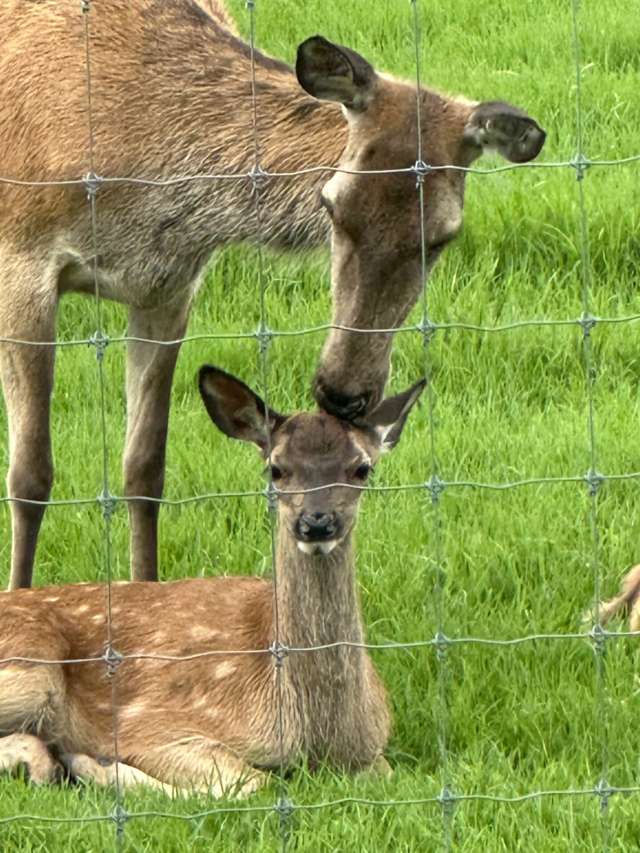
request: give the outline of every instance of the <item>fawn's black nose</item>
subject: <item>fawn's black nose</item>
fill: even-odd
[[[303,541],[308,542],[323,541],[330,540],[336,537],[339,528],[339,524],[335,513],[312,512],[307,514],[303,512],[299,517],[296,524],[296,536]]]
[[[371,393],[367,392],[361,393],[354,396],[348,396],[325,386],[321,381],[315,384],[314,391],[314,395],[319,406],[330,414],[344,420],[352,420],[365,414],[371,398]]]

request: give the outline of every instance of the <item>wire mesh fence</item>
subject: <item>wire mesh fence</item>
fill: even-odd
[[[597,605],[602,598],[598,506],[602,486],[608,482],[640,479],[640,471],[602,473],[599,469],[594,397],[592,334],[599,325],[631,324],[640,320],[640,314],[596,317],[592,309],[592,281],[587,208],[583,183],[589,169],[640,164],[640,154],[614,159],[591,160],[584,149],[581,45],[580,40],[580,0],[570,0],[575,71],[576,153],[572,160],[507,165],[491,168],[432,165],[423,161],[421,125],[420,72],[421,41],[419,0],[407,0],[407,26],[411,28],[415,52],[417,138],[415,165],[402,169],[356,171],[329,164],[279,172],[262,169],[259,102],[255,68],[257,0],[246,0],[251,66],[252,165],[250,171],[176,175],[162,178],[151,176],[124,177],[96,174],[92,97],[92,0],[80,0],[78,13],[83,17],[86,76],[87,131],[87,174],[67,180],[27,181],[11,176],[0,176],[1,185],[24,187],[84,187],[93,243],[95,333],[87,338],[42,343],[2,336],[0,344],[42,347],[93,347],[95,355],[99,394],[102,477],[98,497],[34,501],[8,496],[0,496],[0,503],[19,502],[59,506],[99,504],[103,518],[103,557],[107,635],[104,653],[93,657],[58,660],[19,657],[2,658],[0,665],[29,663],[45,665],[103,663],[111,684],[112,732],[116,771],[114,811],[86,817],[54,817],[22,813],[0,818],[0,824],[33,821],[48,823],[114,822],[116,847],[123,846],[127,822],[149,817],[193,821],[212,815],[239,812],[263,814],[274,812],[278,816],[281,850],[288,848],[291,817],[298,811],[314,811],[356,804],[374,807],[438,805],[442,818],[442,850],[452,850],[455,806],[474,801],[510,805],[549,798],[595,797],[599,801],[603,851],[610,849],[609,802],[614,795],[640,794],[640,786],[610,785],[607,683],[604,660],[608,644],[616,639],[639,635],[630,631],[609,631],[600,624]],[[451,330],[484,333],[504,333],[528,327],[575,327],[581,329],[586,391],[587,470],[570,475],[532,477],[499,482],[445,479],[439,470],[436,404],[431,382],[427,387],[428,430],[424,441],[431,474],[426,482],[362,486],[339,484],[344,488],[381,492],[414,491],[427,497],[433,508],[428,563],[435,580],[436,635],[406,642],[354,643],[338,639],[333,643],[304,647],[286,647],[281,642],[278,608],[278,571],[275,542],[275,510],[279,495],[292,494],[269,479],[266,489],[206,493],[173,499],[114,494],[110,486],[104,360],[109,347],[135,342],[164,346],[218,340],[256,340],[263,399],[269,406],[269,354],[271,342],[280,337],[301,337],[336,329],[355,334],[409,334],[419,336],[423,346],[423,369],[428,378],[432,372],[431,346],[436,333]],[[112,516],[118,504],[142,501],[179,506],[207,500],[264,496],[269,521],[274,598],[275,642],[268,648],[231,651],[211,650],[190,655],[120,654],[112,623]],[[118,771],[119,689],[121,663],[130,660],[186,662],[218,655],[272,655],[280,697],[277,724],[281,756],[273,805],[215,804],[210,808],[189,814],[155,810],[128,812]],[[329,323],[284,330],[273,329],[268,322],[265,295],[267,280],[261,251],[261,199],[265,180],[338,173],[363,175],[414,174],[421,235],[422,300],[420,322],[391,328],[357,328]],[[188,183],[234,181],[252,195],[257,256],[256,279],[261,318],[257,330],[187,335],[171,341],[126,335],[110,336],[104,325],[98,267],[100,248],[100,190],[107,186],[169,187]],[[383,651],[429,647],[436,652],[440,791],[438,796],[404,799],[377,799],[346,797],[304,804],[293,802],[286,777],[282,704],[282,679],[289,655],[316,653],[341,646]],[[578,200],[582,314],[578,317],[522,319],[492,326],[465,322],[441,322],[432,316],[428,281],[424,178],[432,171],[452,170],[486,176],[517,169],[552,169],[573,172]],[[588,494],[593,608],[589,632],[535,633],[512,637],[447,636],[445,630],[447,607],[442,529],[446,520],[440,499],[444,491],[463,488],[504,491],[532,485],[549,486],[566,483],[582,484]],[[512,648],[528,644],[584,641],[587,636],[593,644],[595,665],[594,706],[600,744],[598,774],[591,787],[535,790],[512,796],[456,791],[452,775],[449,736],[450,649],[467,646]]]

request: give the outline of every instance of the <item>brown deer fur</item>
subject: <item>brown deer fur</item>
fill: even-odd
[[[389,734],[390,718],[385,691],[365,649],[344,645],[313,651],[294,650],[342,641],[357,644],[364,642],[353,555],[352,535],[361,489],[369,471],[383,449],[393,446],[424,384],[419,383],[405,393],[389,399],[356,427],[325,413],[283,416],[269,410],[272,473],[278,486],[277,593],[270,581],[253,577],[225,577],[184,580],[160,584],[138,582],[115,584],[111,592],[113,646],[124,658],[115,672],[120,773],[124,785],[142,782],[162,787],[210,788],[215,794],[249,792],[263,782],[263,770],[307,758],[311,766],[323,760],[345,771],[387,768],[382,755]],[[10,770],[24,764],[37,783],[57,778],[59,755],[72,775],[104,782],[114,781],[115,767],[98,763],[97,758],[114,760],[112,686],[104,662],[39,664],[14,661],[0,664],[0,769]],[[0,659],[22,657],[57,661],[102,656],[107,635],[105,587],[96,583],[0,593]],[[265,405],[241,382],[213,367],[201,370],[201,393],[211,416],[222,432],[257,444],[268,455]],[[278,662],[268,650],[276,640],[274,602],[277,598],[279,643],[291,650],[282,661],[280,688],[276,675]],[[178,662],[128,657],[140,655],[189,656],[209,651],[219,654]],[[282,700],[282,742],[278,719],[279,696]],[[232,654],[242,651],[263,650],[260,654]]]
[[[616,597],[600,603],[598,611],[598,617],[601,624],[606,625],[610,620],[621,612],[628,617],[630,631],[640,631],[640,564],[629,571],[622,581],[620,593]]]
[[[129,334],[140,339],[176,340],[185,334],[190,304],[208,257],[225,243],[257,240],[275,247],[299,249],[319,245],[332,235],[332,283],[335,323],[363,329],[395,327],[403,321],[420,292],[420,221],[415,174],[364,176],[313,171],[302,176],[265,179],[260,190],[261,228],[258,234],[251,180],[194,181],[158,187],[102,182],[96,196],[98,252],[94,251],[90,216],[84,186],[28,187],[0,183],[0,338],[54,342],[57,302],[66,291],[94,293],[94,265],[101,296],[129,305]],[[78,180],[93,170],[98,176],[154,179],[222,172],[248,173],[255,165],[250,56],[219,0],[102,0],[88,4],[94,157],[90,159],[83,14],[79,0],[4,0],[0,5],[0,176],[27,181]],[[413,85],[379,74],[358,54],[314,36],[299,47],[296,75],[283,62],[255,53],[260,166],[271,173],[323,165],[360,169],[410,168],[417,159],[416,97]],[[0,370],[8,413],[10,437],[9,495],[25,501],[47,501],[53,480],[48,404],[53,382],[54,349],[0,344]],[[421,91],[423,159],[430,164],[468,166],[487,148],[495,148],[510,160],[523,161],[538,155],[545,133],[524,112],[501,102],[476,103]],[[162,495],[170,388],[179,346],[130,343],[127,373],[127,436],[124,463],[124,494],[157,498]],[[388,373],[391,338],[335,330],[329,335],[314,385],[318,402],[334,414],[353,416],[376,407]],[[462,226],[464,174],[453,170],[426,174],[424,210],[429,267]],[[30,585],[37,538],[45,507],[16,500],[12,505],[13,534],[11,587]],[[135,579],[157,579],[157,502],[130,501],[132,574]]]

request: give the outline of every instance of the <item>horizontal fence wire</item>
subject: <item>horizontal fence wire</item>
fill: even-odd
[[[186,662],[221,656],[244,656],[292,654],[314,653],[339,648],[356,648],[373,651],[405,650],[431,648],[441,651],[443,647],[466,646],[511,647],[550,641],[590,641],[594,644],[611,640],[640,637],[640,631],[608,630],[603,627],[598,627],[582,632],[533,633],[511,638],[477,637],[469,636],[451,637],[439,632],[431,639],[371,643],[340,640],[334,642],[300,647],[281,644],[259,649],[239,649],[211,650],[185,655],[176,655],[149,653],[134,653],[118,654],[118,662],[143,660],[172,663]],[[27,663],[47,666],[92,664],[109,661],[109,653],[100,655],[78,658],[55,659],[14,656],[0,659],[0,666],[21,663]]]
[[[358,335],[393,335],[405,333],[416,333],[432,335],[439,331],[449,331],[462,330],[484,333],[504,332],[527,328],[568,327],[574,326],[592,329],[597,325],[615,325],[628,324],[640,320],[640,314],[633,314],[624,316],[604,317],[595,316],[560,319],[529,319],[494,325],[475,324],[461,321],[446,322],[428,321],[427,325],[420,323],[388,328],[354,328],[343,324],[329,323],[291,330],[265,330],[210,333],[201,333],[168,340],[162,340],[125,335],[96,339],[94,335],[88,338],[56,341],[31,341],[8,337],[0,337],[0,344],[9,344],[18,346],[47,347],[61,348],[65,347],[94,346],[103,350],[109,345],[135,343],[151,344],[163,347],[172,347],[186,343],[221,340],[264,339],[297,337],[334,330],[343,331]]]
[[[501,482],[494,482],[470,480],[451,480],[436,478],[425,482],[379,485],[361,485],[350,483],[336,482],[303,489],[279,489],[274,485],[265,489],[213,492],[181,498],[154,497],[138,495],[101,494],[95,497],[50,499],[45,501],[8,496],[0,496],[0,503],[22,503],[49,507],[80,506],[101,506],[104,510],[113,513],[119,503],[125,504],[146,502],[173,507],[180,507],[217,499],[262,497],[271,502],[281,496],[301,495],[325,491],[338,488],[375,494],[380,493],[415,491],[425,491],[439,496],[445,489],[473,489],[495,491],[506,491],[532,486],[575,484],[585,486],[591,491],[608,482],[616,483],[640,479],[640,471],[615,474],[607,474],[589,471],[584,474],[533,477]]]
[[[0,666],[25,663],[47,666],[101,664],[111,680],[114,754],[118,760],[119,666],[127,661],[186,662],[222,655],[270,655],[275,657],[277,678],[282,679],[282,664],[290,654],[318,653],[345,646],[376,652],[430,648],[437,655],[439,745],[441,790],[438,795],[406,799],[379,799],[348,797],[306,804],[292,802],[288,796],[284,762],[282,705],[279,701],[278,724],[281,747],[277,801],[270,805],[223,805],[187,814],[161,810],[127,811],[117,770],[113,813],[75,817],[53,817],[23,813],[0,818],[0,825],[16,822],[51,824],[115,823],[115,847],[122,848],[127,821],[153,818],[195,822],[210,816],[238,813],[273,814],[278,816],[281,849],[286,852],[289,836],[289,818],[296,812],[313,812],[357,805],[384,808],[432,805],[440,809],[442,818],[442,850],[450,850],[454,842],[454,806],[467,802],[518,804],[552,798],[593,797],[599,804],[603,851],[610,850],[609,802],[612,797],[640,794],[640,786],[619,787],[607,782],[609,755],[608,690],[604,649],[612,642],[640,636],[640,631],[609,631],[599,622],[600,571],[597,505],[604,484],[640,479],[640,471],[605,474],[598,471],[591,344],[593,330],[598,326],[630,324],[640,321],[640,314],[606,317],[591,314],[592,283],[584,179],[589,169],[640,165],[640,154],[608,159],[589,159],[583,147],[579,11],[579,0],[571,0],[576,86],[577,153],[571,160],[514,163],[488,168],[462,167],[450,164],[434,165],[422,161],[420,99],[416,99],[418,130],[415,165],[400,169],[355,170],[324,163],[280,172],[261,169],[254,66],[256,1],[248,0],[252,81],[254,162],[251,170],[151,177],[99,175],[95,173],[92,116],[90,15],[92,0],[81,0],[85,37],[88,138],[88,173],[78,177],[27,181],[11,176],[0,176],[0,186],[34,190],[53,187],[83,190],[87,196],[94,252],[96,332],[88,338],[39,342],[0,336],[0,344],[31,347],[91,347],[95,349],[101,412],[101,450],[104,461],[101,492],[97,497],[36,501],[0,495],[0,504],[21,503],[51,506],[99,506],[104,518],[105,622],[107,637],[103,655],[58,660],[16,656],[0,659]],[[425,375],[429,375],[429,347],[436,333],[454,331],[489,334],[552,326],[581,329],[586,382],[589,469],[586,473],[524,478],[500,483],[441,478],[437,457],[434,400],[429,389],[427,450],[432,474],[427,482],[364,486],[336,483],[309,489],[281,490],[271,481],[265,489],[214,492],[181,498],[114,495],[109,489],[104,366],[105,351],[115,344],[142,343],[164,346],[215,340],[253,340],[257,341],[265,396],[269,395],[267,349],[273,340],[339,330],[359,334],[420,334],[424,347]],[[326,490],[338,486],[374,493],[417,491],[431,503],[433,523],[432,552],[429,563],[434,575],[437,601],[437,629],[435,637],[375,643],[342,641],[304,647],[288,647],[280,643],[276,601],[274,597],[276,637],[268,649],[212,650],[186,655],[118,652],[114,644],[111,605],[112,580],[110,518],[119,504],[128,505],[139,501],[177,507],[215,499],[265,497],[269,508],[272,569],[277,584],[273,519],[273,508],[279,496]],[[187,335],[169,341],[126,335],[109,336],[103,326],[97,267],[99,240],[99,192],[103,187],[137,186],[141,189],[178,186],[198,182],[235,181],[246,185],[256,204],[256,244],[260,246],[260,194],[268,182],[311,174],[384,175],[414,175],[421,218],[423,287],[421,322],[398,327],[365,329],[327,323],[281,331],[267,327],[264,300],[265,278],[259,258],[260,324],[259,329]],[[424,225],[424,179],[430,172],[449,171],[488,176],[522,169],[572,171],[577,180],[582,281],[582,316],[565,318],[532,318],[491,325],[457,321],[439,322],[430,317],[426,269],[426,241]],[[445,570],[441,530],[445,520],[440,500],[443,490],[470,489],[505,491],[530,486],[547,486],[565,484],[581,485],[590,497],[588,524],[590,530],[594,604],[589,627],[582,631],[528,634],[514,637],[446,636]],[[449,688],[447,649],[459,646],[511,648],[546,643],[587,641],[595,651],[594,723],[600,739],[600,777],[591,787],[539,790],[510,795],[481,792],[458,792],[453,789],[448,742]],[[420,30],[417,0],[410,0],[416,65],[416,92],[420,91]]]
[[[557,162],[543,161],[524,163],[511,163],[492,168],[466,167],[451,164],[433,165],[424,162],[404,168],[372,170],[360,170],[331,165],[320,165],[282,172],[259,169],[245,172],[209,173],[152,178],[145,179],[140,177],[91,175],[91,181],[99,186],[104,184],[135,185],[146,187],[164,187],[196,182],[243,181],[254,185],[256,178],[263,179],[293,178],[313,174],[324,174],[368,175],[373,176],[401,174],[423,176],[431,172],[449,171],[480,175],[488,175],[524,169],[572,169],[578,173],[592,167],[606,167],[623,166],[640,162],[640,153],[617,159],[589,160],[585,158]],[[81,187],[87,183],[86,177],[29,181],[0,176],[0,184],[31,188],[64,187]]]

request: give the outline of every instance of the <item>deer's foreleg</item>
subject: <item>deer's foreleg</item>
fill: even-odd
[[[180,344],[165,345],[134,341],[129,343],[127,366],[127,432],[124,462],[125,494],[129,497],[161,498],[163,492],[165,457],[172,378]],[[133,580],[157,580],[157,527],[159,506],[157,502],[142,499],[130,501],[128,505],[131,531],[131,572]],[[191,294],[184,301],[152,310],[130,309],[129,335],[150,340],[173,341],[183,337],[187,324]]]
[[[115,785],[117,780],[122,787],[145,785],[169,794],[179,794],[190,795],[196,792],[205,793],[217,798],[244,797],[264,785],[266,774],[249,766],[244,760],[220,744],[213,743],[204,738],[191,737],[166,746],[155,747],[131,760],[137,765],[113,762],[105,765],[86,755],[79,754],[62,756],[62,760],[72,777],[102,785]]]
[[[22,733],[15,733],[0,739],[0,773],[5,772],[15,773],[20,769],[24,769],[29,780],[36,784],[44,784],[56,781],[61,777],[61,766],[53,759],[46,746],[39,738],[33,735]]]
[[[104,764],[87,755],[79,753],[61,755],[61,760],[70,776],[74,779],[86,782],[91,782],[100,786],[119,785],[125,788],[141,785],[147,786],[170,795],[174,793],[175,789],[153,777],[136,768],[121,762]]]
[[[53,466],[50,435],[50,399],[53,383],[55,347],[0,343],[0,370],[9,426],[9,470],[7,482],[9,496],[15,499],[11,504],[12,522],[12,544],[10,588],[27,587],[31,584],[37,540],[45,509],[42,503],[49,499],[53,478]],[[8,288],[2,290],[0,309],[0,336],[30,342],[53,342],[55,338],[56,297],[42,292],[30,293],[24,282],[24,290]]]

